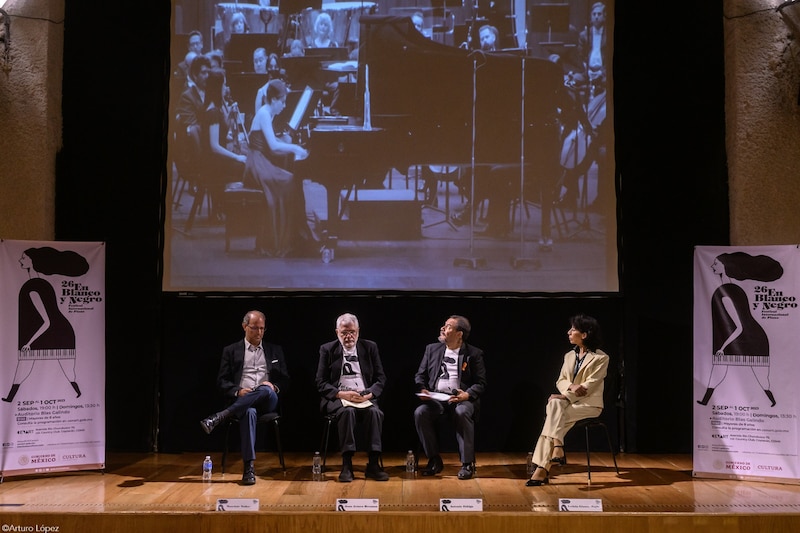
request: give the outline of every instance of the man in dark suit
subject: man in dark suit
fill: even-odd
[[[342,470],[338,478],[340,482],[349,482],[353,480],[352,456],[356,450],[355,427],[357,422],[361,422],[369,447],[368,454],[369,458],[365,473],[366,478],[381,481],[389,480],[389,476],[381,467],[383,413],[378,406],[378,400],[383,390],[386,380],[377,344],[365,339],[359,339],[359,323],[356,316],[348,313],[337,318],[336,323],[337,340],[321,345],[316,380],[317,387],[322,397],[321,406],[323,413],[336,415],[342,462]]]
[[[204,419],[200,423],[205,432],[209,433],[224,420],[232,416],[239,419],[242,457],[244,464],[242,483],[249,486],[256,482],[254,468],[256,429],[256,423],[259,416],[276,410],[280,393],[284,392],[289,386],[289,377],[282,348],[274,344],[263,342],[265,327],[265,315],[259,311],[250,311],[244,316],[242,324],[245,334],[245,338],[224,348],[220,364],[217,381],[218,388],[224,397],[232,403],[225,409]]]
[[[422,476],[432,476],[442,471],[443,463],[440,453],[436,425],[442,415],[448,413],[453,417],[462,466],[457,477],[462,480],[473,478],[474,472],[475,453],[474,442],[474,427],[480,405],[480,398],[486,386],[486,377],[483,350],[465,343],[471,330],[470,322],[464,316],[452,315],[440,329],[439,342],[428,345],[415,377],[415,385],[422,403],[416,409],[414,415],[416,428],[429,462],[422,472]]]

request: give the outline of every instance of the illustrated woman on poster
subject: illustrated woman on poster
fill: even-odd
[[[19,260],[21,268],[27,271],[29,278],[22,286],[19,293],[19,314],[18,361],[10,391],[3,401],[12,402],[21,385],[30,375],[36,361],[41,360],[57,360],[65,376],[79,397],[81,392],[76,380],[75,364],[76,360],[76,343],[74,330],[58,306],[56,293],[50,282],[40,276],[53,274],[72,277],[80,276],[89,271],[89,265],[85,258],[73,251],[59,251],[50,247],[39,247],[25,250]]]
[[[720,277],[721,285],[714,292],[711,299],[713,347],[713,364],[704,398],[697,403],[706,406],[714,391],[726,377],[729,366],[749,366],[759,384],[771,402],[772,407],[777,403],[770,389],[769,374],[769,340],[764,330],[751,313],[747,295],[743,289],[731,280],[751,280],[765,282],[775,281],[783,275],[783,268],[776,260],[764,255],[752,256],[744,252],[734,252],[718,255],[711,267],[712,271]]]

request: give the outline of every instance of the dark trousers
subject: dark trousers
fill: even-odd
[[[332,402],[327,402],[325,408],[326,413],[337,415],[337,426],[340,450],[343,453],[356,451],[356,442],[355,431],[357,423],[361,425],[368,441],[369,451],[382,452],[382,427],[384,415],[373,399],[372,406],[365,408],[344,407],[339,399]]]
[[[476,413],[476,407],[474,402],[470,401],[452,403],[429,400],[422,402],[416,409],[414,413],[415,425],[426,455],[429,459],[440,454],[438,434],[438,421],[445,414],[451,415],[455,425],[457,442],[462,463],[471,463],[475,461],[474,432]]]
[[[269,387],[261,386],[255,390],[237,398],[235,402],[227,408],[231,415],[239,419],[241,448],[241,452],[243,461],[251,461],[255,459],[255,449],[257,418],[262,414],[276,411],[279,396]]]

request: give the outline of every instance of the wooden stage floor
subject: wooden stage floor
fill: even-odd
[[[343,531],[394,531],[462,529],[490,532],[541,529],[545,531],[575,531],[588,527],[598,531],[632,532],[686,529],[704,531],[800,531],[800,485],[745,481],[693,478],[690,455],[650,455],[624,454],[617,457],[621,475],[616,476],[610,454],[592,454],[592,485],[587,484],[585,454],[570,452],[568,466],[554,467],[551,485],[526,488],[523,454],[479,453],[477,476],[471,480],[457,480],[457,455],[445,454],[445,470],[441,476],[408,478],[404,471],[402,454],[385,454],[384,465],[391,477],[388,482],[365,481],[363,474],[366,457],[361,452],[355,456],[356,481],[348,484],[337,483],[339,456],[330,457],[325,482],[311,481],[310,453],[286,453],[286,471],[281,470],[275,453],[261,452],[256,463],[257,483],[253,486],[240,486],[241,462],[232,455],[227,473],[220,473],[219,454],[215,455],[215,470],[212,482],[203,482],[200,475],[202,454],[108,454],[105,472],[67,472],[36,476],[6,477],[0,488],[0,523],[3,531],[70,531]],[[379,499],[379,512],[344,513],[335,511],[335,500],[342,498]],[[439,512],[439,498],[481,498],[483,512]],[[259,512],[215,512],[218,498],[258,498]],[[559,510],[559,498],[600,499],[603,512],[570,513]]]

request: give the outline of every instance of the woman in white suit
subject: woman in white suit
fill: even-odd
[[[564,436],[580,420],[599,416],[603,408],[603,389],[609,361],[608,355],[599,349],[600,337],[600,330],[596,319],[585,315],[578,315],[570,319],[571,326],[568,332],[569,341],[575,347],[564,355],[564,362],[555,386],[560,393],[550,395],[546,405],[546,418],[535,448],[533,458],[536,468],[525,486],[540,486],[549,482],[549,471],[552,464],[563,464],[565,455],[563,449]]]

